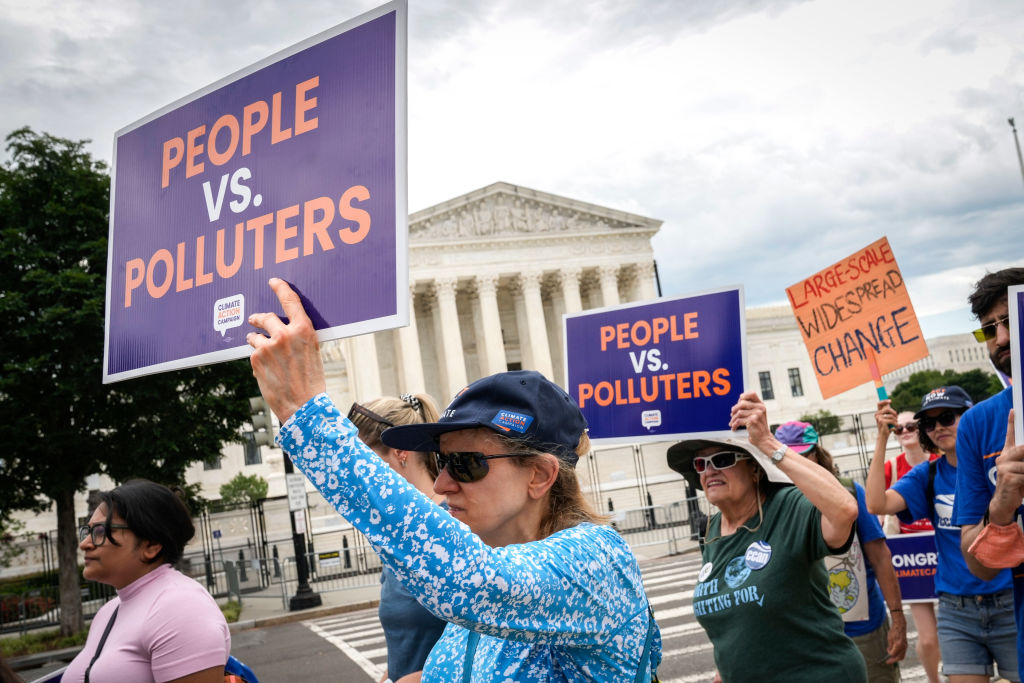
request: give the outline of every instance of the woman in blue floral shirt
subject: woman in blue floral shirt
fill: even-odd
[[[359,441],[356,428],[342,416],[326,394],[323,369],[313,328],[294,292],[281,279],[270,280],[289,322],[272,313],[253,314],[248,321],[267,334],[250,333],[251,361],[263,395],[283,423],[278,442],[330,503],[371,541],[385,565],[428,610],[450,623],[425,663],[422,681],[648,681],[660,658],[660,636],[652,618],[636,560],[626,543],[594,512],[583,496],[573,466],[589,449],[585,420],[570,396],[536,372],[508,372],[481,379],[460,391],[436,423],[396,426],[381,436],[389,447],[415,451],[437,451],[440,471],[434,490],[445,495],[449,510],[442,510],[405,481]]]

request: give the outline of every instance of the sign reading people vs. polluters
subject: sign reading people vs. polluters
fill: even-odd
[[[795,284],[786,290],[823,397],[828,398],[872,380],[869,363],[874,357],[881,375],[890,372],[928,356],[928,351],[903,278],[887,239],[883,237],[867,247]]]
[[[406,0],[396,0],[268,58],[168,106],[118,132],[115,138],[107,280],[104,382],[247,356],[248,315],[281,309],[267,282],[272,276],[286,280],[299,293],[322,341],[401,326],[408,323],[408,280],[406,178]]]
[[[746,366],[743,290],[739,287],[688,296],[591,310],[564,316],[568,392],[574,397],[588,422],[590,439],[599,443],[659,441],[686,434],[711,436],[729,434],[730,409],[743,391]]]

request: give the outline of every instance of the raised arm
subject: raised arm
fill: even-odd
[[[767,456],[783,447],[786,453],[778,465],[804,495],[821,513],[822,535],[829,548],[841,548],[849,538],[858,514],[857,502],[832,473],[792,450],[784,447],[774,436],[768,425],[765,406],[755,392],[741,394],[739,401],[732,409],[730,428],[734,430],[742,428],[747,429],[751,443]]]
[[[891,489],[886,490],[884,470],[885,453],[890,431],[889,425],[896,424],[897,420],[897,413],[891,406],[891,400],[879,401],[875,417],[877,428],[877,435],[875,449],[869,467],[865,487],[865,494],[868,511],[877,515],[897,513],[907,508],[905,500],[900,494]]]

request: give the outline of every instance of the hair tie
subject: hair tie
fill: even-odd
[[[405,393],[400,396],[401,400],[402,400],[412,407],[415,411],[420,411],[422,406],[421,401],[415,396],[409,393]]]

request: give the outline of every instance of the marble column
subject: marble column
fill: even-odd
[[[579,312],[583,310],[580,292],[581,267],[570,267],[564,269],[558,274],[564,306],[564,311],[569,314]]]
[[[603,306],[615,306],[620,303],[620,299],[618,289],[618,273],[619,267],[614,265],[602,265],[598,269]]]
[[[520,280],[530,347],[533,368],[549,379],[553,379],[553,370],[541,294],[541,285],[542,273],[538,270],[532,270],[520,274]]]
[[[447,385],[446,395],[452,395],[467,384],[467,380],[459,319],[456,302],[457,279],[453,277],[446,277],[435,280],[435,286],[440,325]]]
[[[654,264],[650,261],[635,264],[636,276],[637,280],[636,285],[638,300],[643,301],[656,299],[658,295],[656,286]]]
[[[409,317],[409,324],[397,330],[397,341],[399,348],[399,357],[401,364],[401,372],[397,374],[400,383],[399,392],[424,393],[426,389],[420,348],[419,335],[416,318],[416,304],[415,283],[411,283],[410,288]]]
[[[380,397],[382,393],[376,342],[373,334],[365,334],[350,338],[351,350],[350,358],[352,361],[349,368],[350,386],[356,401],[365,402]]]
[[[503,341],[497,297],[497,288],[500,277],[496,274],[476,275],[476,307],[478,326],[478,355],[482,374],[486,376],[507,370],[507,363]]]

